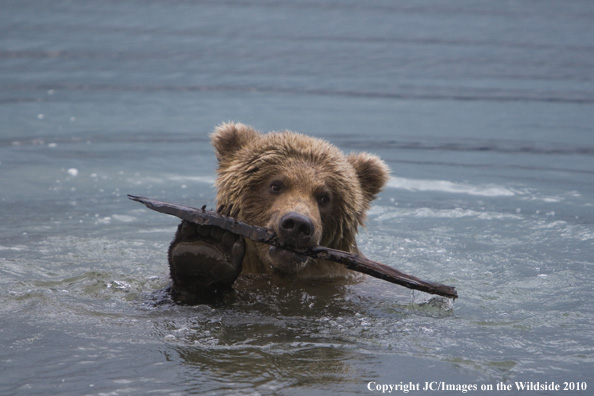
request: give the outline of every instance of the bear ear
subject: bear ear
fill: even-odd
[[[374,155],[366,153],[352,153],[347,156],[347,159],[354,168],[357,174],[366,202],[369,202],[375,199],[377,195],[382,189],[388,180],[390,171],[387,165],[378,157]]]
[[[219,162],[224,160],[251,141],[259,137],[261,134],[251,127],[238,123],[229,122],[219,125],[211,135],[211,141],[214,148],[216,156]]]

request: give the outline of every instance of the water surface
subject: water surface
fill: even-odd
[[[0,18],[0,284],[1,394],[87,394],[91,395],[160,394],[373,394],[367,384],[442,382],[492,387],[498,383],[579,381],[594,389],[594,291],[594,23],[594,5],[589,1],[459,2],[448,4],[424,1],[318,2],[170,1],[41,2],[3,0]],[[160,291],[168,286],[166,251],[178,221],[127,200],[128,193],[196,206],[214,206],[215,159],[207,135],[218,123],[229,120],[242,121],[264,131],[290,129],[328,139],[346,152],[366,150],[380,155],[392,167],[392,178],[371,209],[366,229],[359,234],[359,245],[367,256],[419,277],[456,286],[460,296],[454,303],[373,279],[352,286],[250,281],[226,300],[214,305],[175,306]],[[430,394],[461,394],[453,389]]]

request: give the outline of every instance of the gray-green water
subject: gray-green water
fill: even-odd
[[[517,394],[517,381],[589,387],[584,391],[562,392],[587,395],[594,389],[594,127],[594,3],[586,1],[457,2],[161,1],[19,1],[0,1],[0,388],[0,395],[282,394],[287,395],[381,394],[376,385],[443,381],[450,386],[477,385],[476,394]],[[452,304],[374,279],[348,286],[255,282],[217,305],[186,307],[169,304],[158,291],[168,286],[166,252],[178,221],[127,200],[128,193],[196,206],[214,206],[215,159],[207,137],[215,125],[226,120],[242,121],[265,131],[287,128],[325,138],[347,151],[369,150],[383,157],[393,170],[392,180],[371,209],[367,229],[360,232],[359,245],[367,256],[417,276],[456,286],[461,297]],[[410,394],[460,395],[461,390],[410,391]],[[499,383],[512,387],[511,391],[497,391]],[[529,394],[560,394],[543,389]]]

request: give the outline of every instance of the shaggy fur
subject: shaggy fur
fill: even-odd
[[[288,131],[262,134],[250,127],[237,123],[225,123],[216,128],[211,137],[219,164],[217,182],[217,202],[222,213],[253,224],[270,228],[278,233],[280,220],[285,213],[292,212],[308,217],[313,225],[313,235],[307,245],[321,245],[351,252],[359,253],[356,243],[357,226],[363,225],[370,203],[382,189],[388,178],[389,169],[378,157],[365,153],[344,155],[338,148],[323,140]],[[247,240],[242,274],[279,272],[300,278],[329,278],[354,276],[353,272],[338,264],[321,260],[305,259],[297,255]]]

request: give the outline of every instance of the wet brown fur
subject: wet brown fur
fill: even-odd
[[[356,244],[357,226],[363,226],[370,203],[382,189],[388,178],[389,168],[377,157],[367,153],[361,153],[345,155],[336,147],[324,140],[288,131],[262,134],[250,127],[239,123],[225,123],[216,128],[211,137],[219,164],[216,184],[218,206],[223,213],[243,221],[278,231],[279,218],[288,211],[298,212],[310,218],[314,226],[313,243],[360,254]],[[242,274],[255,273],[272,273],[286,265],[269,254],[267,246],[246,240],[246,252],[243,262]],[[353,272],[336,263],[312,259],[304,267],[290,275],[302,278],[330,278],[355,276]]]

